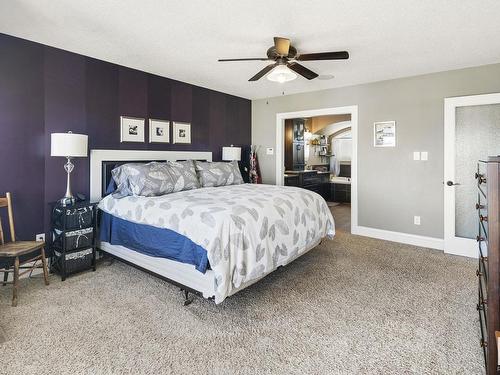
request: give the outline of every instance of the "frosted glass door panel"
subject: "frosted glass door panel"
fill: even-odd
[[[500,155],[500,104],[460,107],[456,109],[455,146],[455,183],[460,183],[455,187],[455,236],[473,239],[478,234],[477,213],[474,206],[477,201],[477,190],[474,174],[477,170],[477,161],[493,155]]]

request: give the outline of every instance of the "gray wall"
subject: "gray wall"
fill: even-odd
[[[276,113],[352,105],[358,105],[359,124],[358,141],[358,224],[362,226],[439,238],[443,238],[443,145],[444,141],[443,120],[444,97],[448,97],[500,92],[500,64],[438,73],[307,93],[256,100],[252,101],[252,143],[259,146],[258,156],[264,183],[275,184],[275,156],[266,156],[265,147],[276,147]],[[396,120],[397,148],[373,148],[373,122],[386,120]],[[429,162],[413,161],[413,151],[429,151]],[[421,215],[421,225],[416,227],[413,223],[413,215]]]

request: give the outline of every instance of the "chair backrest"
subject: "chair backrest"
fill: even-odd
[[[14,242],[16,241],[15,236],[14,220],[13,216],[12,201],[11,193],[7,192],[5,197],[0,197],[0,208],[7,207],[9,224],[10,229],[11,241]],[[5,243],[5,237],[2,225],[1,217],[0,219],[0,243],[3,244]]]

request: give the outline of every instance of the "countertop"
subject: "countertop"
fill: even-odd
[[[285,174],[296,174],[311,173],[315,173],[318,171],[314,170],[287,170],[286,169]]]
[[[285,172],[284,177],[286,178],[297,177],[301,174],[310,173],[312,173],[320,175],[331,175],[331,172],[327,171],[307,170],[289,170]],[[351,178],[345,177],[330,177],[328,181],[324,181],[331,184],[345,184],[350,185],[351,183]]]
[[[310,173],[325,174],[330,174],[330,171],[326,171],[310,170],[286,170],[285,173],[287,175],[294,175],[306,173]]]
[[[329,183],[332,184],[340,184],[351,185],[351,178],[341,177],[332,177],[334,178],[330,178]]]

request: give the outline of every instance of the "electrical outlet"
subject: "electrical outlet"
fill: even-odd
[[[421,220],[420,216],[414,216],[414,223],[415,225],[419,225],[421,224]]]
[[[423,161],[427,161],[428,159],[428,152],[426,151],[422,151],[421,154],[421,160]]]
[[[416,151],[414,152],[413,153],[413,160],[417,161],[420,160],[420,152]]]
[[[39,233],[41,234],[36,234],[35,239],[35,241],[42,242],[46,241],[45,240],[45,233]]]

